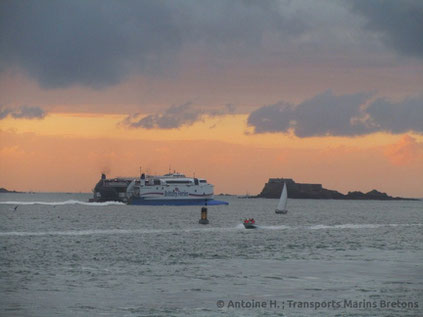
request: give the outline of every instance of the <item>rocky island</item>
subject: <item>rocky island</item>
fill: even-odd
[[[20,193],[16,191],[12,191],[5,189],[7,188],[0,188],[0,193]]]
[[[362,200],[415,200],[409,198],[393,197],[381,192],[375,190],[365,193],[358,191],[349,192],[345,195],[335,190],[331,190],[323,188],[322,184],[296,183],[293,179],[287,178],[270,178],[259,195],[256,197],[265,198],[279,198],[283,187],[283,184],[286,183],[289,198],[308,199],[339,199]]]

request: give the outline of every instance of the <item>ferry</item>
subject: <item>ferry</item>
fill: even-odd
[[[228,205],[227,202],[214,199],[214,186],[208,183],[206,179],[200,178],[191,178],[179,173],[171,173],[160,176],[155,176],[147,175],[143,173],[138,180],[134,179],[128,186],[126,191],[127,203],[131,205]]]
[[[131,205],[228,205],[227,202],[214,199],[214,186],[208,183],[206,179],[200,178],[191,178],[179,173],[174,172],[159,176],[142,174],[139,178],[121,177],[111,179],[107,179],[104,173],[101,178],[93,190],[95,196],[89,201],[121,201]]]
[[[95,186],[93,190],[93,198],[88,201],[93,202],[99,202],[114,201],[127,202],[126,190],[129,184],[133,181],[134,177],[120,177],[112,178],[108,179],[105,173],[101,174],[101,178]]]

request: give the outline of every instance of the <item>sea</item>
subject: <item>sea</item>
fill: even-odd
[[[287,215],[275,214],[276,199],[243,199],[233,196],[218,196],[217,199],[229,201],[229,206],[208,206],[209,225],[200,225],[201,206],[130,206],[116,202],[88,203],[91,194],[39,193],[0,193],[0,316],[274,316],[423,316],[423,201],[289,200]],[[259,228],[247,230],[242,225],[243,218],[254,218]]]

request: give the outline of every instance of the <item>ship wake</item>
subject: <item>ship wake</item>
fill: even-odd
[[[289,225],[272,226],[258,225],[256,229],[275,230],[329,230],[352,229],[374,229],[386,227],[398,227],[419,226],[423,226],[423,224],[419,223],[413,224],[350,224],[328,225],[321,224],[306,226],[287,226]],[[242,224],[241,224],[236,227],[241,229]]]
[[[224,228],[218,227],[179,229],[94,229],[80,230],[58,231],[18,231],[0,232],[0,236],[6,237],[9,236],[81,236],[104,235],[123,235],[146,234],[165,234],[178,232],[182,233],[201,232],[220,232],[244,229],[243,225],[239,224],[234,227],[228,227]],[[297,227],[292,226],[258,226],[257,229],[260,230],[311,230],[350,229],[369,229],[385,227],[400,227],[423,226],[420,222],[416,224],[349,224],[328,226],[328,225],[301,226]],[[248,232],[255,232],[256,230],[250,231]]]
[[[101,202],[87,202],[76,200],[66,200],[68,201],[54,202],[32,201],[8,201],[0,202],[0,205],[43,205],[52,206],[73,205],[96,206],[122,205],[126,205],[124,203],[115,201]]]

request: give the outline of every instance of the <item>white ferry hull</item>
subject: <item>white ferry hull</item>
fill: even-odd
[[[128,202],[129,205],[159,205],[182,206],[203,206],[228,205],[228,203],[224,201],[221,201],[213,199],[149,199],[135,198],[131,198]]]
[[[141,178],[139,184],[130,184],[127,189],[128,197],[128,204],[133,205],[219,205],[228,204],[227,202],[219,201],[213,199],[214,186],[205,181],[193,178],[189,178],[178,176],[167,175],[160,177]]]

